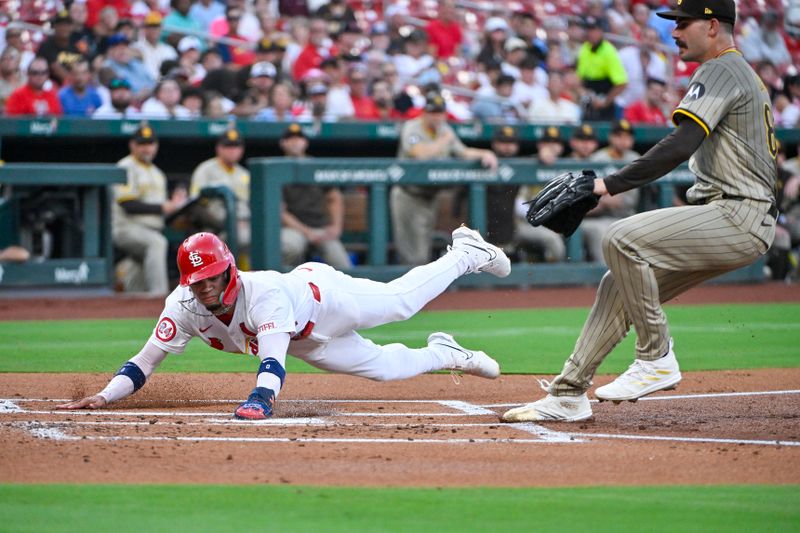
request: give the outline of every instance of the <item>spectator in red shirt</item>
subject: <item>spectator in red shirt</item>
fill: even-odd
[[[28,80],[27,84],[15,90],[8,98],[6,105],[6,115],[29,115],[42,116],[46,115],[59,116],[63,115],[57,89],[49,80],[49,69],[47,59],[38,57],[31,61],[27,71]]]
[[[350,90],[350,96],[354,110],[354,118],[361,120],[376,120],[380,118],[379,113],[374,101],[367,93],[367,79],[365,70],[362,68],[355,68],[350,71],[348,78],[348,82]]]
[[[438,59],[443,59],[448,58],[454,55],[459,55],[459,48],[463,40],[463,36],[460,24],[458,12],[454,0],[444,0],[439,3],[439,18],[430,21],[425,28],[427,34],[429,39],[429,46],[431,54]]]
[[[292,71],[293,78],[297,81],[301,80],[308,71],[314,68],[319,68],[322,62],[326,57],[335,56],[336,52],[330,43],[327,24],[325,20],[320,18],[316,18],[311,21],[309,28],[309,41],[305,48],[299,54],[293,66]]]
[[[646,124],[662,126],[667,125],[667,120],[661,107],[664,101],[664,94],[666,87],[665,81],[654,78],[648,78],[646,85],[646,89],[644,99],[635,102],[628,106],[624,113],[624,118],[634,124]]]

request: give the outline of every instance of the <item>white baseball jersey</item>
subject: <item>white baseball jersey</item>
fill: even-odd
[[[258,355],[258,334],[288,333],[293,337],[299,336],[316,318],[319,312],[319,294],[317,289],[316,295],[310,284],[299,276],[269,271],[239,273],[241,286],[231,323],[226,325],[195,300],[190,288],[179,286],[167,298],[165,307],[149,341],[168,353],[182,353],[191,337],[198,337],[211,347],[226,352]]]

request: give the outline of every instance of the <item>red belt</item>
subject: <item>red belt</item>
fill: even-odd
[[[315,325],[314,321],[309,321],[301,331],[290,339],[293,340],[299,340],[308,337],[311,333]],[[309,282],[308,284],[311,290],[312,294],[314,298],[317,302],[321,303],[321,296],[319,288],[313,283]]]

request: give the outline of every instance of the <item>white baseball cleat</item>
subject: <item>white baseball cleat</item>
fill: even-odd
[[[458,344],[451,335],[441,332],[435,332],[428,336],[428,347],[443,355],[445,360],[451,362],[444,367],[453,370],[460,370],[465,373],[491,379],[499,378],[500,372],[500,365],[483,351],[467,350]]]
[[[574,422],[588,419],[593,415],[587,394],[583,393],[579,396],[554,396],[550,394],[539,400],[510,410],[504,413],[501,418],[503,422],[556,421]]]
[[[497,277],[503,278],[508,276],[511,271],[511,262],[503,250],[496,246],[485,241],[477,230],[473,230],[463,225],[452,232],[452,249],[465,251],[470,257],[474,257],[472,273],[487,272]]]
[[[601,401],[612,401],[616,403],[623,401],[630,401],[634,402],[640,398],[658,391],[674,389],[681,380],[681,373],[673,349],[673,342],[670,338],[668,354],[654,361],[647,361],[636,359],[627,370],[612,382],[595,390],[595,396]]]

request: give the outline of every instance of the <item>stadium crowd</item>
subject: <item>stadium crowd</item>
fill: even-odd
[[[413,0],[377,3],[366,0],[10,0],[0,3],[0,116],[69,116],[99,119],[180,119],[206,118],[297,123],[324,121],[424,120],[434,94],[441,96],[441,110],[449,122],[475,121],[506,126],[526,123],[579,125],[571,139],[547,138],[557,156],[594,161],[633,158],[631,131],[638,125],[669,126],[669,113],[681,98],[696,65],[681,62],[670,34],[673,23],[654,15],[668,6],[666,0],[506,0],[495,2]],[[770,90],[777,128],[800,127],[800,17],[778,0],[739,2],[737,45]],[[800,169],[796,158],[785,164],[785,209],[800,215],[797,198]],[[636,208],[636,197],[622,205],[606,206],[588,219],[600,235],[611,219]],[[623,146],[600,147],[589,123],[610,121]],[[556,235],[527,236],[532,243],[543,240],[542,259],[563,260],[563,243]],[[789,250],[800,242],[800,222],[786,223]],[[460,145],[438,146],[430,153],[473,154]],[[585,243],[591,259],[602,261],[592,242]],[[513,197],[508,198],[509,225],[515,225]],[[513,134],[494,141],[511,142]]]
[[[7,115],[62,115],[101,118],[161,118],[225,117],[282,122],[407,119],[419,115],[428,88],[441,87],[450,121],[566,123],[624,118],[634,123],[664,124],[694,68],[678,60],[670,33],[672,23],[654,15],[666,6],[666,0],[565,0],[476,3],[457,0],[372,3],[366,0],[60,0],[41,1],[11,0],[0,3],[0,112]],[[784,21],[784,7],[780,0],[740,3],[737,43],[772,91],[777,127],[795,127],[800,119],[800,43]]]

